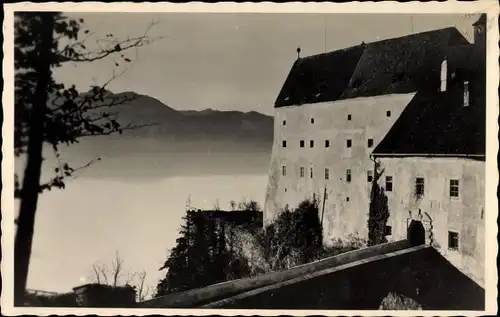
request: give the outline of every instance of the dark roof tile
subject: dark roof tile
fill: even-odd
[[[481,156],[485,156],[486,128],[486,93],[485,89],[486,77],[486,69],[484,59],[479,58],[475,60],[470,60],[472,45],[461,48],[462,54],[459,54],[460,49],[454,50],[453,62],[448,64],[454,66],[448,69],[449,73],[462,70],[461,75],[449,78],[447,91],[441,92],[434,90],[423,90],[418,92],[380,143],[373,152],[374,156],[412,155]],[[463,105],[464,92],[463,88],[465,80],[469,81],[470,105],[465,107]],[[471,56],[482,56],[481,53]]]
[[[429,85],[429,77],[439,73],[439,66],[446,47],[456,45],[463,45],[469,43],[456,28],[446,28],[444,29],[414,34],[402,37],[360,45],[346,49],[299,59],[294,64],[275,103],[275,107],[280,107],[310,103],[333,101],[358,97],[380,95],[394,93],[405,93],[414,92],[424,84]]]

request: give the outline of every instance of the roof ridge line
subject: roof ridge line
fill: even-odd
[[[420,35],[428,33],[438,32],[441,31],[454,29],[455,30],[459,33],[461,34],[459,30],[455,27],[453,26],[448,26],[450,27],[445,27],[443,28],[426,31],[416,33],[408,34],[396,37],[387,38],[387,39],[380,40],[369,42],[363,42],[360,44],[350,46],[330,51],[302,57],[299,59],[307,59],[317,57],[322,55],[326,55],[337,52],[344,51],[356,48],[362,46],[381,43],[384,42],[394,40],[399,40],[403,38]],[[468,43],[471,44],[473,43]]]

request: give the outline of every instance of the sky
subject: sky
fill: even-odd
[[[209,108],[223,110],[257,111],[272,115],[274,101],[297,55],[296,49],[300,45],[302,57],[368,42],[451,26],[456,26],[464,35],[469,36],[476,17],[441,15],[414,16],[404,15],[372,15],[238,14],[173,13],[169,14],[129,13],[72,13],[71,17],[84,18],[86,27],[99,35],[111,33],[120,38],[142,35],[152,21],[158,22],[150,31],[150,36],[163,38],[132,53],[130,57],[135,61],[125,74],[115,79],[108,88],[113,92],[132,91],[154,97],[173,108],[201,110]],[[254,199],[263,204],[267,182],[266,174],[253,175],[184,175],[140,182],[111,179],[91,179],[79,178],[67,184],[66,190],[47,193],[41,196],[35,231],[33,255],[28,283],[29,288],[63,292],[87,281],[94,261],[110,262],[115,251],[120,251],[127,267],[133,271],[145,270],[149,273],[148,284],[154,286],[163,273],[157,270],[166,258],[166,251],[173,246],[185,207],[186,200],[190,194],[194,205],[199,208],[211,208],[219,198],[222,207],[226,209],[228,200]],[[55,71],[56,79],[67,84],[73,84],[80,90],[87,90],[90,85],[102,83],[112,76],[115,61],[111,58],[91,63],[65,66]],[[129,167],[137,169],[141,165]]]
[[[273,114],[273,104],[297,55],[296,49],[300,46],[302,57],[374,41],[451,26],[455,26],[468,38],[472,33],[472,24],[477,19],[477,15],[439,15],[337,14],[278,14],[168,13],[72,13],[68,16],[85,19],[84,27],[95,33],[87,42],[91,46],[99,36],[112,33],[117,39],[142,35],[152,22],[157,22],[147,33],[153,38],[162,37],[152,44],[130,52],[134,62],[127,72],[112,82],[109,87],[113,92],[131,91],[152,96],[173,108],[201,110],[208,108],[224,110],[256,111],[267,114]],[[56,78],[65,83],[75,84],[78,89],[87,90],[90,85],[104,82],[112,76],[115,61],[111,58],[96,62],[66,66],[56,71]]]

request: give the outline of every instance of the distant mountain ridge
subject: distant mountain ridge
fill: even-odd
[[[105,99],[112,98],[134,99],[112,107],[108,110],[117,114],[117,121],[124,125],[131,122],[141,125],[151,125],[139,129],[126,131],[125,136],[150,137],[174,136],[178,138],[188,138],[194,136],[209,136],[216,139],[240,138],[266,140],[272,142],[273,132],[273,118],[255,111],[245,112],[232,110],[226,111],[207,109],[199,111],[193,110],[175,110],[153,97],[130,92],[114,93],[108,91],[104,94]]]
[[[179,176],[250,174],[267,174],[273,139],[273,117],[256,112],[226,111],[207,109],[199,111],[193,110],[176,110],[152,97],[131,92],[114,93],[107,91],[104,95],[104,103],[114,98],[133,99],[109,108],[102,108],[98,110],[117,114],[117,120],[122,126],[132,123],[146,126],[110,135],[83,138],[79,144],[61,148],[61,157],[77,166],[82,165],[96,157],[103,159],[85,171],[82,175],[100,178],[159,178]]]

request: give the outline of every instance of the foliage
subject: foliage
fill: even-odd
[[[32,128],[32,119],[42,122],[41,130],[43,141],[51,146],[58,158],[60,145],[73,145],[83,137],[121,133],[125,130],[141,126],[130,122],[123,126],[117,121],[117,114],[110,112],[111,107],[134,100],[138,96],[111,96],[106,89],[111,82],[126,71],[132,62],[131,58],[124,55],[127,50],[145,45],[152,41],[147,35],[148,29],[144,35],[123,40],[117,39],[111,34],[106,34],[105,39],[98,38],[99,50],[89,50],[87,42],[93,33],[83,27],[84,19],[71,19],[60,13],[18,12],[15,17],[15,45],[14,49],[15,65],[15,120],[14,143],[16,157],[28,153],[29,133]],[[120,73],[116,73],[102,86],[93,86],[88,92],[80,93],[74,85],[67,85],[55,81],[52,75],[52,70],[66,63],[86,63],[117,56],[120,61],[114,61],[115,65],[125,67]],[[59,166],[54,169],[55,177],[40,185],[40,192],[56,187],[64,188],[64,180],[77,171],[97,161],[97,159],[83,166],[71,167],[68,162],[59,161]],[[22,187],[16,174],[15,196],[20,199]],[[40,100],[40,95],[36,94],[37,87],[43,83],[45,89],[44,100]],[[48,36],[41,32],[48,27],[52,28],[53,36]],[[42,79],[40,66],[46,66],[48,71]],[[49,20],[48,25],[44,26],[43,20]]]
[[[386,227],[389,216],[388,199],[384,192],[384,190],[378,183],[378,181],[383,174],[384,171],[380,169],[380,163],[375,160],[375,166],[370,199],[368,223],[368,246],[371,246],[387,242],[386,235]]]
[[[17,12],[14,21],[14,65],[15,69],[14,124],[14,150],[16,157],[26,156],[26,165],[21,179],[15,174],[14,196],[21,200],[15,241],[14,259],[15,263],[15,305],[23,305],[32,244],[38,195],[45,190],[65,187],[65,179],[78,170],[92,164],[95,160],[81,167],[72,167],[66,162],[60,162],[54,171],[55,175],[46,182],[41,180],[42,165],[44,160],[43,151],[45,143],[50,145],[59,160],[59,146],[76,144],[81,137],[120,133],[125,129],[138,127],[132,126],[121,127],[113,114],[107,111],[111,107],[127,100],[110,100],[105,94],[107,85],[120,74],[114,76],[101,87],[96,86],[87,94],[80,94],[75,87],[56,82],[51,72],[65,63],[84,63],[104,59],[110,56],[119,56],[121,62],[127,64],[131,62],[130,58],[125,56],[125,51],[151,43],[146,33],[142,36],[121,40],[115,39],[110,33],[99,43],[96,50],[88,50],[86,41],[91,35],[90,31],[82,28],[84,21],[80,19],[71,19],[58,12]]]
[[[389,293],[382,301],[380,305],[379,310],[422,310],[422,306],[417,302],[411,298],[408,297],[401,294],[393,293]]]
[[[322,228],[319,219],[318,201],[314,201],[304,200],[295,210],[291,211],[287,207],[281,212],[276,221],[265,227],[256,237],[257,244],[265,260],[269,265],[270,269],[274,271],[289,268],[293,266],[309,262],[315,259],[320,253],[322,249]]]
[[[248,262],[241,253],[235,237],[234,227],[255,224],[262,216],[257,204],[249,202],[248,206],[253,210],[236,210],[229,212],[219,210],[207,211],[188,209],[184,218],[184,223],[181,227],[179,237],[176,241],[176,246],[171,250],[168,258],[160,270],[167,269],[166,276],[158,283],[156,296],[179,292],[218,283],[224,281],[245,277],[250,274]]]

